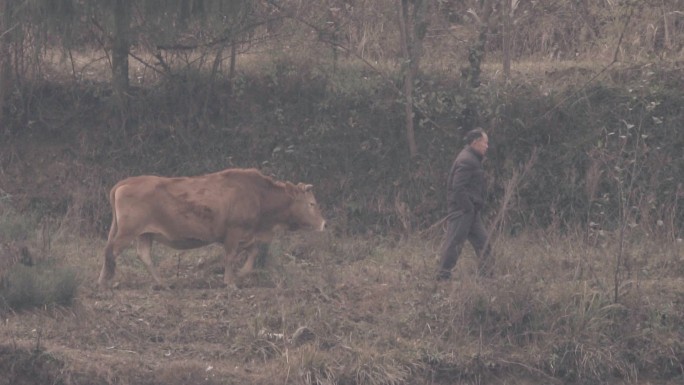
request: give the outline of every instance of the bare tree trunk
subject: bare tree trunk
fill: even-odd
[[[502,34],[503,56],[503,71],[504,77],[507,81],[510,77],[511,57],[510,58],[511,35],[512,1],[514,0],[504,0],[503,15],[503,30]]]
[[[114,30],[112,56],[112,84],[115,94],[122,104],[129,86],[129,74],[128,59],[130,47],[130,22],[131,14],[129,1],[123,0],[115,0],[113,5],[114,9]]]
[[[7,104],[8,96],[12,87],[12,72],[10,50],[10,35],[13,27],[11,24],[11,4],[6,1],[0,1],[0,32],[0,127],[6,127],[5,107]]]
[[[469,11],[478,23],[478,30],[477,39],[469,48],[468,56],[469,66],[463,70],[462,75],[465,79],[467,87],[474,90],[480,87],[481,63],[484,58],[488,33],[490,29],[489,23],[492,10],[492,0],[484,0],[479,10],[479,14],[474,11]],[[463,121],[464,125],[467,129],[471,129],[480,124],[480,119],[478,110],[477,101],[469,96],[466,100],[466,105],[463,114]]]
[[[400,40],[403,59],[402,70],[404,77],[404,85],[403,90],[405,106],[405,126],[408,145],[411,158],[417,157],[418,153],[415,137],[413,100],[414,82],[418,74],[420,61],[423,53],[423,48],[422,43],[427,31],[427,13],[429,4],[429,0],[397,0],[397,5],[399,17]],[[412,12],[411,11],[410,3],[413,3]]]
[[[671,38],[671,34],[672,26],[670,22],[669,23],[670,18],[668,16],[668,11],[666,7],[665,0],[662,0],[663,25],[664,36],[663,47],[666,51],[670,51],[672,49]]]
[[[471,88],[478,88],[480,85],[481,63],[484,57],[485,53],[487,38],[487,34],[490,28],[489,23],[492,10],[492,0],[484,0],[483,4],[480,10],[480,15],[475,15],[479,22],[479,27],[477,39],[470,48],[468,58],[470,66],[468,70],[468,83]]]
[[[233,38],[231,43],[230,60],[229,70],[228,77],[228,81],[230,89],[230,94],[232,97],[234,90],[234,86],[236,66],[237,50],[237,39]]]

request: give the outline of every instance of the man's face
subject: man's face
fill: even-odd
[[[488,135],[483,133],[482,137],[479,138],[475,140],[471,143],[471,147],[478,153],[484,156],[488,148]]]

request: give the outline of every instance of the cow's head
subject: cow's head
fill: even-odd
[[[291,217],[288,226],[290,230],[295,230],[300,228],[321,231],[325,229],[326,222],[321,213],[313,192],[313,185],[300,183],[295,186],[294,196],[294,200],[291,207]]]

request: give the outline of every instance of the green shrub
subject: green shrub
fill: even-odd
[[[58,267],[47,261],[34,266],[26,266],[22,264],[17,264],[8,271],[0,287],[0,301],[2,308],[16,310],[53,305],[70,305],[75,297],[80,281],[75,270],[67,267]]]

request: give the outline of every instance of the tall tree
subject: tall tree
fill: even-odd
[[[512,35],[511,28],[512,24],[511,21],[514,2],[517,4],[517,0],[503,0],[503,6],[502,44],[503,68],[503,73],[506,80],[510,79],[511,56],[510,52]]]
[[[503,20],[502,25],[502,45],[503,67],[503,72],[506,79],[510,79],[511,59],[511,49],[513,44],[515,19],[515,13],[521,0],[503,0],[502,17]]]
[[[111,3],[113,10],[114,23],[112,51],[112,84],[115,94],[122,104],[125,94],[129,87],[129,68],[128,57],[130,52],[131,4],[128,0],[115,0]]]
[[[0,127],[5,127],[5,116],[4,112],[6,107],[9,92],[12,88],[10,45],[10,35],[15,26],[12,25],[12,2],[8,1],[0,1]]]
[[[480,84],[481,65],[485,55],[487,36],[490,29],[490,17],[493,11],[493,7],[492,0],[483,0],[478,10],[472,9],[469,10],[470,15],[474,18],[477,24],[477,32],[476,39],[470,46],[468,55],[469,67],[466,73],[468,84],[471,88],[478,88]]]
[[[398,17],[402,55],[403,93],[405,108],[405,127],[410,156],[414,158],[418,153],[415,137],[413,97],[413,89],[415,80],[418,74],[420,62],[423,52],[423,41],[427,32],[428,22],[427,17],[430,0],[397,0]]]
[[[481,81],[481,66],[486,52],[487,36],[491,28],[490,26],[491,16],[493,12],[493,0],[484,0],[479,3],[479,8],[470,8],[467,13],[474,19],[476,26],[475,40],[471,42],[468,51],[468,60],[469,66],[462,69],[462,75],[469,90],[465,103],[465,108],[463,112],[463,124],[467,129],[471,129],[481,124],[481,118],[479,113],[478,104],[477,92],[474,92],[480,87]]]

